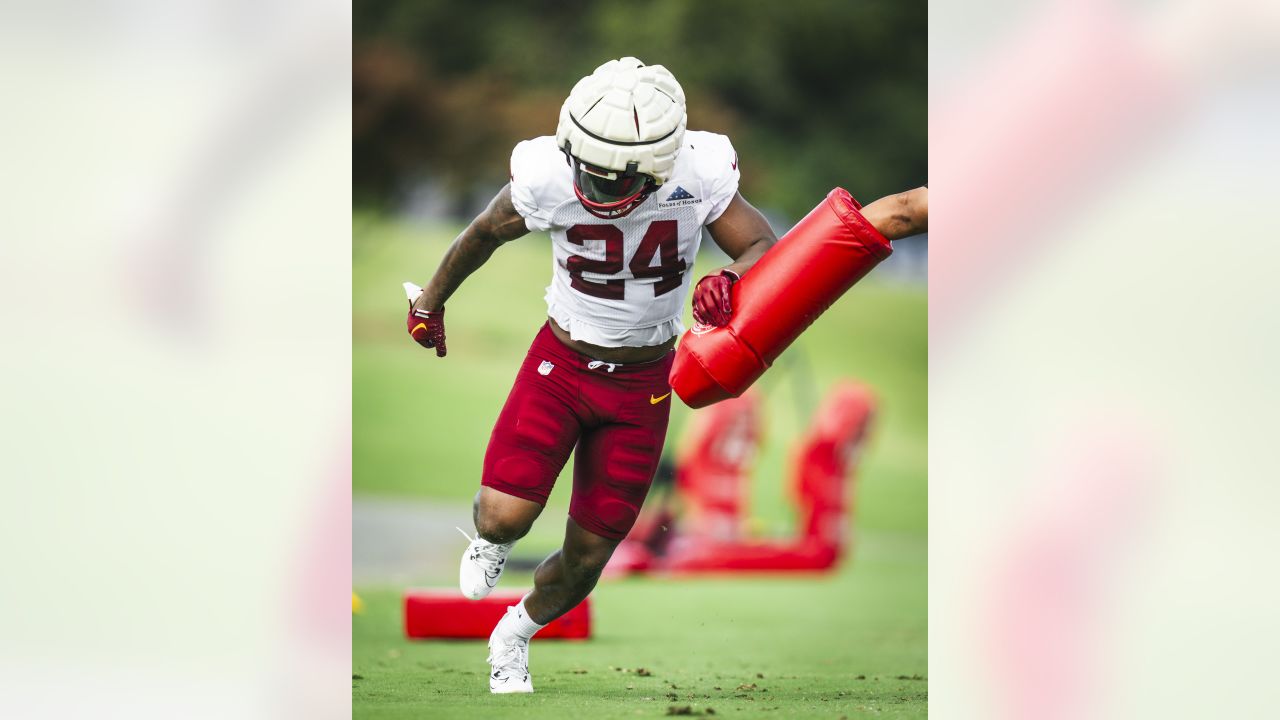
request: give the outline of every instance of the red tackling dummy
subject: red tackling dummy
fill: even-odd
[[[717,328],[696,324],[682,337],[669,378],[671,387],[687,405],[696,409],[743,393],[772,363],[831,304],[893,251],[889,241],[862,216],[859,203],[845,190],[838,188],[777,242],[731,290],[733,313],[728,325]]]

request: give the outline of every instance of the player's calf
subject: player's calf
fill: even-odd
[[[584,530],[571,519],[568,524],[564,546],[550,556],[536,569],[534,578],[535,588],[525,599],[528,611],[542,622],[547,623],[572,609],[586,597],[594,588],[619,541],[602,537]]]
[[[593,589],[618,542],[589,533],[570,520],[564,546],[541,564],[535,573],[535,589],[523,598],[518,605],[510,607],[491,635],[489,643],[490,689],[492,693],[516,693],[533,692],[529,664],[529,641],[537,631],[581,602]]]

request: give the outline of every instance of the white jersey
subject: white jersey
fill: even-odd
[[[659,345],[684,331],[681,318],[703,227],[719,218],[737,192],[739,179],[736,153],[725,135],[687,130],[670,179],[628,215],[617,219],[601,219],[584,209],[573,192],[571,169],[553,137],[545,136],[521,142],[514,149],[511,162],[511,198],[530,231],[549,231],[554,246],[553,277],[545,296],[549,316],[576,340],[604,347]]]

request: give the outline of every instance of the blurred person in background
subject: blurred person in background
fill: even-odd
[[[542,510],[560,472],[576,445],[574,485],[563,546],[536,568],[533,590],[507,612],[489,638],[490,690],[494,693],[533,692],[528,665],[528,642],[539,629],[579,604],[592,590],[616,547],[632,527],[649,488],[663,448],[670,411],[669,371],[693,264],[704,228],[733,262],[702,279],[694,289],[694,321],[719,327],[731,317],[730,287],[778,241],[765,217],[739,194],[738,157],[727,136],[686,129],[685,94],[675,77],[663,67],[628,57],[609,61],[578,82],[561,108],[556,135],[519,142],[511,155],[509,182],[449,247],[429,283],[411,304],[406,326],[413,339],[443,358],[446,353],[445,302],[501,245],[533,231],[550,233],[554,249],[553,279],[547,290],[548,320],[536,336],[491,435],[474,504],[475,532],[460,561],[461,592],[471,600],[486,597],[498,583],[513,545],[528,532]],[[921,232],[927,222],[927,191],[921,189],[870,204],[866,215],[891,239]]]

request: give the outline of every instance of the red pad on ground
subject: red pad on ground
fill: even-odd
[[[517,605],[525,593],[494,593],[482,600],[474,601],[462,597],[456,589],[446,590],[409,589],[404,593],[404,627],[407,638],[487,639],[509,606]],[[535,639],[559,638],[564,639],[588,639],[591,634],[591,616],[588,598],[564,615],[550,623],[535,635]]]

